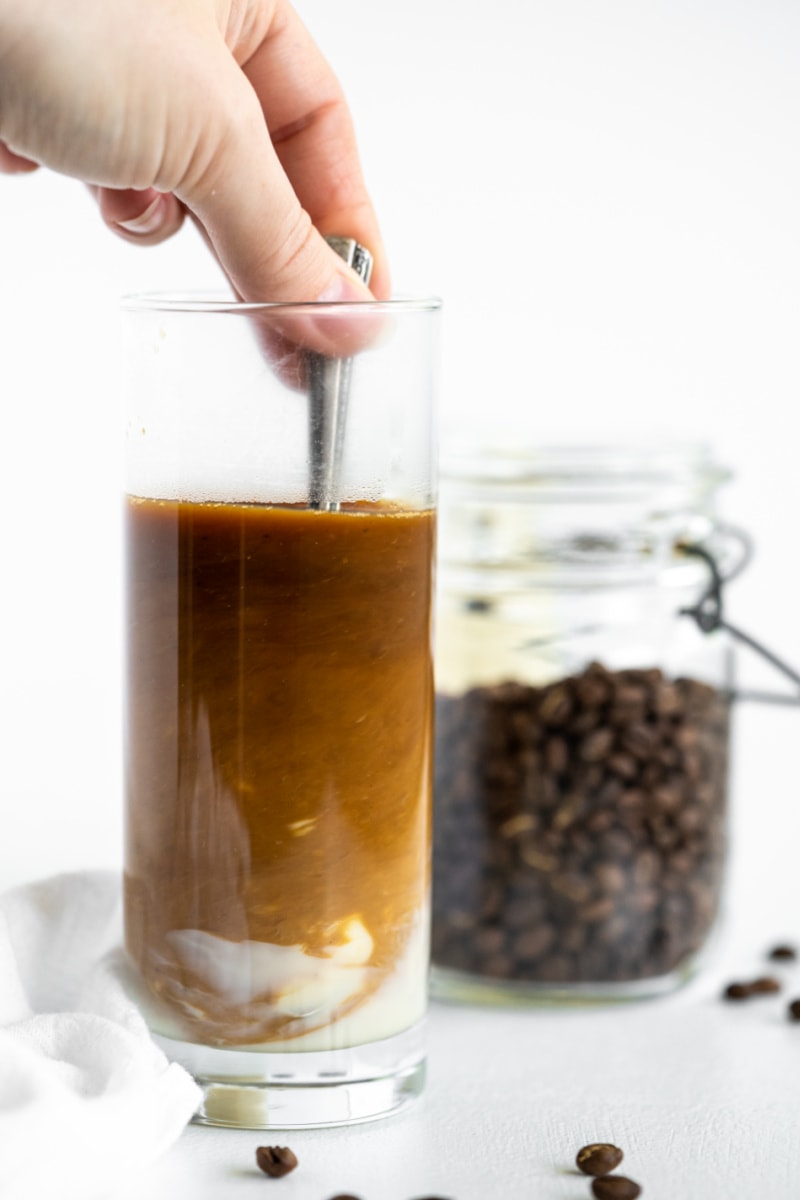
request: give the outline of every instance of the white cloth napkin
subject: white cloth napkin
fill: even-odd
[[[114,965],[121,937],[121,886],[116,872],[88,872],[62,875],[0,895],[0,1199],[5,1200],[88,1200],[119,1184],[120,1176],[155,1159],[176,1140],[199,1104],[200,1090],[183,1068],[169,1062],[150,1038],[142,1016],[125,993]]]

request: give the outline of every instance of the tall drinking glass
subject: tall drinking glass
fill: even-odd
[[[154,296],[127,301],[129,411],[127,423],[126,946],[132,986],[158,1043],[195,1076],[204,1091],[200,1122],[256,1128],[288,1128],[362,1121],[392,1112],[412,1100],[423,1086],[428,953],[432,717],[431,582],[435,527],[434,393],[439,304],[435,299],[346,304],[254,305],[215,299]]]

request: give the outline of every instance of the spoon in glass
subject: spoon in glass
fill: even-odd
[[[310,442],[309,508],[325,511],[337,511],[340,507],[340,485],[352,361],[352,357],[335,357],[310,352],[308,358],[309,426]],[[330,236],[326,240],[339,256],[354,269],[365,284],[369,284],[373,261],[369,251],[352,238]]]

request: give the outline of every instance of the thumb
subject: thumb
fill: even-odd
[[[245,98],[232,124],[229,118],[210,160],[212,165],[195,181],[191,180],[175,191],[200,223],[235,291],[244,300],[254,302],[362,301],[374,299],[370,291],[324,240],[301,205],[277,157],[258,103],[250,98],[245,85]],[[335,232],[361,240],[361,213],[340,213],[342,227]]]

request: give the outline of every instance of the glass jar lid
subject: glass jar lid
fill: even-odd
[[[707,444],[608,440],[604,442],[562,442],[530,445],[455,443],[442,456],[440,510],[440,562],[446,570],[475,570],[507,576],[509,572],[526,572],[538,585],[597,586],[650,582],[670,571],[669,582],[686,582],[697,575],[698,563],[688,561],[676,548],[682,542],[707,543],[717,525],[716,492],[731,474],[713,461]]]

